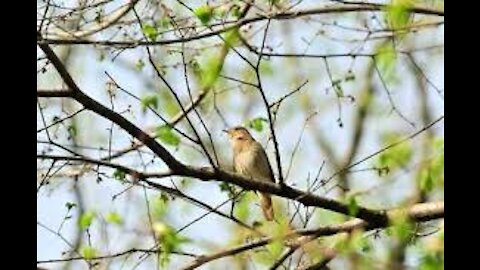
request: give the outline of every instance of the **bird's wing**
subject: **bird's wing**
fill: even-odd
[[[236,167],[237,162],[236,164],[236,157],[235,159],[236,155],[233,155],[232,161],[233,161],[232,165],[233,169],[233,172],[238,173],[238,171]]]
[[[259,145],[256,148],[259,153],[255,156],[255,165],[257,168],[256,172],[257,171],[261,174],[262,178],[266,178],[273,182],[275,182],[275,180],[271,166],[266,153],[260,143],[256,142]]]

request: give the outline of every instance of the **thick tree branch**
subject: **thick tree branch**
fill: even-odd
[[[57,97],[61,98],[68,97],[72,97],[72,92],[68,90],[37,90],[37,97],[50,98]]]
[[[326,209],[347,215],[351,215],[348,205],[328,198],[325,198],[290,187],[286,186],[282,186],[269,182],[257,181],[232,173],[218,169],[208,168],[197,168],[185,165],[176,159],[161,145],[153,138],[119,114],[102,105],[85,94],[81,91],[56,55],[47,44],[39,44],[39,45],[58,72],[66,84],[72,91],[72,97],[86,108],[111,121],[129,133],[129,134],[143,143],[159,157],[171,170],[173,175],[182,176],[187,176],[206,181],[212,180],[222,182],[226,182],[237,185],[248,190],[256,190],[276,195],[294,200],[299,202],[306,206],[314,206]],[[373,224],[384,225],[387,223],[388,219],[383,211],[375,210],[371,210],[360,206],[354,217],[361,218]]]
[[[76,84],[60,60],[50,47],[46,44],[37,44],[44,52],[47,57],[51,62],[68,87],[72,92],[72,98],[73,98],[87,109],[92,111],[112,121],[121,127],[131,135],[141,141],[163,160],[169,168],[175,171],[180,171],[183,169],[184,165],[178,161],[162,146],[153,138],[126,119],[119,114],[102,105],[82,92]],[[40,33],[37,33],[37,38],[42,39]]]
[[[161,185],[148,180],[150,178],[161,178],[171,176],[174,174],[170,171],[157,173],[151,173],[141,172],[122,165],[100,160],[92,159],[87,157],[73,156],[64,156],[52,155],[38,154],[37,159],[47,159],[57,161],[57,160],[68,161],[75,161],[107,167],[120,170],[133,177],[133,181],[140,181],[145,183],[153,188],[163,191],[173,196],[181,198],[195,205],[217,214],[234,222],[243,227],[261,235],[261,233],[254,228],[234,217],[229,216],[194,198],[187,195],[176,189]]]
[[[341,224],[322,227],[311,230],[299,230],[288,234],[284,236],[284,241],[295,239],[305,244],[305,236],[310,240],[323,236],[330,236],[338,233],[349,232],[359,229],[370,230],[387,227],[388,224],[379,225],[377,224],[371,224],[359,219],[354,219]],[[444,201],[418,204],[417,204],[408,209],[397,209],[388,211],[388,215],[395,215],[400,211],[407,211],[408,217],[414,222],[422,222],[442,218],[444,217]],[[211,261],[225,257],[232,256],[239,253],[257,248],[268,244],[277,238],[269,237],[271,238],[265,238],[252,243],[241,245],[231,249],[218,252],[210,255],[198,257],[195,261],[181,269],[183,270],[191,270]]]

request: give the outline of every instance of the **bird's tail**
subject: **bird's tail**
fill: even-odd
[[[260,194],[260,198],[261,206],[264,216],[267,221],[272,221],[274,218],[273,204],[272,203],[271,197],[269,194],[261,193]]]

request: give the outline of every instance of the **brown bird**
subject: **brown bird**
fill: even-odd
[[[233,159],[234,168],[236,172],[247,177],[250,177],[256,180],[264,181],[275,182],[272,170],[266,153],[261,144],[256,141],[249,132],[248,130],[242,127],[234,127],[223,131],[229,135],[234,154]],[[260,201],[262,210],[266,220],[271,221],[274,219],[274,212],[270,194],[260,193]]]

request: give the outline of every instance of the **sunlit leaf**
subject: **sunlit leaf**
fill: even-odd
[[[162,125],[157,128],[155,132],[156,137],[160,139],[160,141],[168,145],[177,146],[178,146],[180,142],[180,138],[173,132],[172,128],[166,125]]]
[[[201,83],[203,88],[209,88],[214,85],[214,84],[217,80],[220,74],[223,64],[223,59],[220,57],[216,55],[211,55],[203,66],[201,66]]]
[[[235,205],[234,211],[234,215],[240,220],[247,220],[250,215],[250,202],[252,201],[253,197],[252,193],[247,193],[246,195],[241,197]]]
[[[241,13],[240,6],[236,4],[234,4],[234,5],[231,9],[231,13],[233,17],[238,18],[240,17]]]
[[[164,17],[160,18],[157,22],[157,23],[160,27],[165,28],[169,27],[171,23],[169,18],[167,17]]]
[[[255,257],[256,261],[262,264],[266,265],[270,265],[276,261],[280,257],[283,252],[285,248],[285,244],[283,238],[289,231],[289,221],[283,216],[277,216],[275,220],[279,222],[271,223],[264,223],[264,229],[267,229],[269,234],[275,239],[266,246],[267,252],[259,252]]]
[[[94,219],[96,215],[97,214],[93,211],[85,211],[80,217],[79,222],[79,226],[81,230],[83,230],[89,228]]]
[[[238,43],[240,39],[239,38],[239,32],[238,27],[236,28],[234,28],[226,32],[224,39],[225,39],[225,42],[228,46],[233,47]]]
[[[411,0],[393,0],[389,6],[388,4],[387,10],[386,17],[387,15],[387,20],[391,28],[396,29],[404,28],[408,25],[410,18],[411,14],[410,9],[415,1]]]
[[[142,29],[143,32],[148,39],[152,41],[156,41],[158,35],[158,31],[157,30],[154,26],[147,24],[143,24]]]
[[[160,219],[164,216],[168,209],[168,205],[169,201],[167,196],[165,194],[161,193],[161,194],[154,197],[151,201],[151,207],[152,215],[156,220]]]
[[[161,107],[162,111],[165,111],[168,116],[173,117],[178,113],[180,112],[180,108],[178,104],[172,95],[168,90],[164,89],[162,89],[159,93],[159,98],[161,103]]]
[[[388,83],[392,83],[396,81],[395,70],[396,66],[397,54],[391,42],[384,42],[379,45],[376,50],[375,62],[377,66],[384,81]]]
[[[350,196],[348,199],[348,209],[349,215],[354,216],[356,216],[358,214],[359,208],[357,201],[355,197],[356,196]]]
[[[391,235],[397,239],[402,242],[407,242],[411,239],[412,235],[414,232],[414,226],[412,222],[408,219],[408,217],[407,213],[403,212],[399,212],[392,216],[391,217],[391,225],[393,225],[386,230],[390,231]]]
[[[434,187],[434,180],[430,172],[432,171],[428,168],[425,168],[421,171],[420,176],[420,187],[422,191],[426,192],[430,192]]]
[[[105,216],[105,220],[109,223],[119,225],[123,224],[123,220],[121,216],[116,212],[110,212]]]
[[[96,249],[91,246],[83,246],[80,250],[80,252],[85,259],[89,260],[96,257],[98,253]]]
[[[124,181],[126,177],[126,172],[122,170],[118,169],[116,169],[113,174],[113,178],[121,181]]]
[[[190,240],[176,233],[172,227],[165,223],[157,222],[153,224],[153,228],[159,240],[161,247],[162,252],[160,258],[161,266],[165,266],[170,260],[170,254],[178,249],[181,244],[185,243],[190,242]]]
[[[421,263],[419,269],[422,270],[443,270],[444,268],[444,261],[443,257],[441,253],[429,253],[422,257]]]
[[[260,73],[263,75],[270,76],[274,75],[274,70],[270,61],[262,61],[259,68],[260,68]]]
[[[406,166],[411,159],[413,155],[413,150],[410,142],[406,141],[387,150],[383,152],[378,156],[377,161],[377,167],[382,168],[388,167],[390,171],[402,167]],[[388,133],[383,135],[382,142],[383,145],[390,145],[393,143],[397,142],[403,138],[400,134],[394,133]]]
[[[280,240],[276,240],[266,246],[267,249],[270,253],[271,259],[274,260],[275,260],[280,257],[285,246],[282,240],[278,239]]]
[[[263,117],[259,117],[249,120],[246,125],[251,128],[258,132],[260,132],[263,130],[265,122],[266,123],[268,123],[268,119],[267,119]]]
[[[140,71],[142,70],[145,65],[145,64],[142,59],[138,59],[136,63],[135,64],[136,69]]]
[[[154,95],[147,95],[141,98],[141,106],[142,112],[145,112],[148,107],[149,107],[157,109],[158,107],[158,95],[152,94]]]
[[[194,13],[199,20],[205,25],[212,19],[213,15],[213,8],[210,6],[206,4],[204,5],[203,5],[194,9]]]

